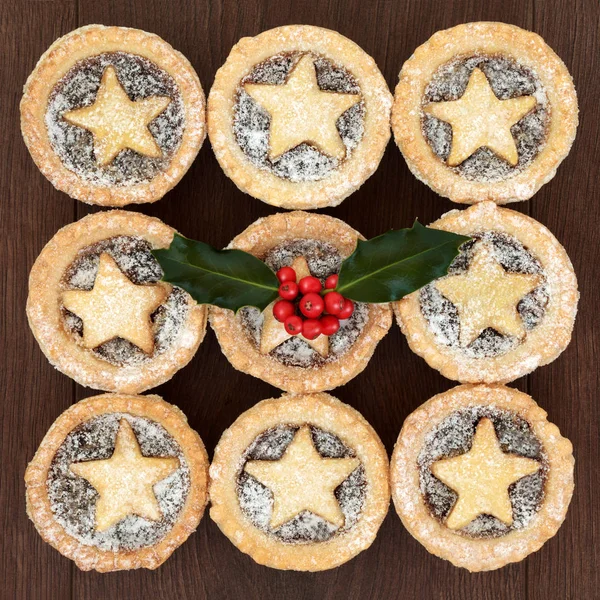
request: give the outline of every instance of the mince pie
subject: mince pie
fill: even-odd
[[[331,335],[321,334],[312,339],[306,332],[296,336],[288,332],[284,324],[275,317],[273,302],[262,312],[256,307],[245,307],[235,313],[227,309],[210,307],[210,321],[225,355],[235,368],[260,378],[281,389],[296,393],[321,391],[341,386],[362,371],[369,361],[379,340],[386,334],[391,324],[391,310],[387,304],[369,304],[357,302],[350,317],[339,320],[339,329]],[[354,251],[359,234],[340,220],[328,216],[297,212],[277,214],[258,220],[233,240],[229,247],[249,252],[262,260],[275,271],[292,266],[298,279],[311,276],[322,283],[330,276],[338,272],[342,261]]]
[[[223,435],[216,449],[210,472],[211,517],[235,545],[257,562],[274,568],[304,571],[318,571],[335,567],[349,560],[370,546],[387,512],[389,503],[388,461],[385,450],[375,431],[357,411],[325,393],[310,395],[289,395],[261,402],[241,415]]]
[[[489,199],[500,204],[529,199],[545,183],[553,177],[559,164],[567,155],[574,140],[578,121],[577,97],[571,76],[561,60],[538,35],[504,23],[481,22],[463,24],[434,34],[428,41],[417,49],[401,70],[392,113],[392,126],[396,141],[413,173],[436,192],[458,203],[473,203]]]
[[[183,413],[157,396],[135,396],[106,394],[86,399],[72,406],[57,419],[46,435],[25,474],[27,511],[41,536],[82,570],[110,571],[143,568],[154,569],[164,562],[188,537],[197,527],[207,503],[208,457],[200,437],[189,426]]]
[[[432,553],[470,571],[486,571],[519,561],[538,549],[557,532],[565,518],[573,491],[574,460],[570,441],[562,437],[557,427],[546,420],[547,414],[526,394],[504,386],[462,385],[434,397],[417,409],[406,419],[392,455],[391,466],[392,495],[396,509],[408,531]]]
[[[156,35],[130,28],[90,25],[78,29],[57,40],[43,55],[27,81],[21,105],[21,123],[24,139],[36,164],[55,187],[84,202],[108,206],[121,206],[158,200],[181,179],[198,153],[205,136],[205,97],[196,73],[185,57]]]
[[[353,192],[377,169],[390,135],[389,122],[392,98],[386,83],[372,58],[353,42],[336,32],[314,26],[294,25],[272,29],[252,38],[243,38],[232,50],[226,62],[217,73],[208,101],[208,129],[213,150],[224,171],[241,190],[270,204],[286,208],[309,209],[336,205]]]
[[[175,231],[160,220],[137,213],[116,210],[90,215],[61,229],[44,248],[35,263],[30,274],[27,313],[31,328],[43,351],[54,366],[83,385],[108,391],[138,393],[167,381],[192,358],[205,334],[207,309],[198,305],[183,289],[160,282],[163,272],[152,253],[152,249],[169,247]]]
[[[491,202],[484,202],[463,211],[451,211],[432,224],[432,228],[450,231],[470,237],[448,269],[448,275],[436,280],[394,304],[397,317],[412,349],[446,377],[463,382],[478,383],[509,382],[555,360],[570,342],[578,301],[577,281],[570,261],[564,249],[548,229],[528,216],[498,206]]]

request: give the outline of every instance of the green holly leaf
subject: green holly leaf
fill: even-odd
[[[459,247],[471,238],[440,230],[428,228],[416,221],[411,229],[393,230],[367,241],[359,240],[356,249],[342,264],[337,289],[342,295],[353,300],[368,303],[383,303],[398,300],[438,278],[447,274],[447,269],[459,252]]]
[[[152,250],[164,273],[163,280],[184,289],[200,304],[210,304],[236,311],[245,306],[255,306],[262,310],[277,298],[279,282],[274,272],[264,263],[253,255],[240,250],[218,250],[205,243],[188,239],[176,233],[168,249]]]

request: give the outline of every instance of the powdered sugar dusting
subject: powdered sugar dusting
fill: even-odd
[[[519,158],[518,164],[514,167],[487,148],[481,148],[457,167],[451,167],[453,171],[472,181],[489,182],[504,180],[518,173],[531,164],[545,145],[550,116],[550,109],[545,91],[538,77],[529,69],[506,57],[498,56],[475,55],[468,57],[459,57],[443,65],[436,71],[426,89],[423,99],[423,105],[430,103],[456,100],[463,95],[473,70],[477,67],[484,72],[496,96],[502,100],[528,95],[536,96],[537,104],[536,109],[523,118],[510,129],[515,140]],[[422,113],[422,131],[435,154],[445,161],[450,153],[452,141],[452,126],[431,115]]]
[[[419,294],[420,305],[422,313],[436,337],[438,343],[452,348],[470,358],[483,358],[499,356],[508,352],[521,343],[517,338],[505,336],[490,328],[482,332],[479,337],[466,347],[461,347],[459,343],[460,323],[458,311],[454,305],[440,293],[434,282],[422,288]],[[459,254],[447,270],[450,277],[467,271],[478,245],[483,243],[492,249],[496,259],[506,271],[514,273],[532,274],[545,276],[544,270],[538,260],[514,236],[493,231],[470,234],[473,240],[463,245]],[[542,321],[549,298],[548,293],[548,286],[544,283],[523,298],[517,306],[526,331],[531,331]]]
[[[110,413],[89,420],[76,427],[66,438],[54,457],[47,479],[48,493],[52,510],[58,523],[73,537],[83,544],[108,551],[133,550],[154,545],[162,539],[173,527],[185,503],[190,487],[190,472],[182,450],[162,425],[146,418],[122,413]],[[153,489],[162,514],[161,520],[154,521],[131,514],[105,531],[95,532],[95,510],[98,494],[88,481],[72,473],[69,468],[72,463],[111,458],[114,450],[120,419],[126,419],[131,425],[144,457],[178,457],[179,468],[168,477],[156,484]]]
[[[129,186],[149,181],[167,168],[181,143],[185,126],[185,111],[182,97],[177,85],[170,75],[146,58],[125,52],[112,52],[89,57],[76,63],[56,85],[49,98],[45,121],[52,146],[64,165],[83,179],[97,186]],[[132,101],[157,96],[168,97],[171,101],[165,110],[149,124],[148,128],[163,153],[161,157],[155,158],[143,155],[129,149],[124,150],[106,166],[98,166],[94,152],[93,133],[67,122],[63,117],[66,112],[93,104],[104,72],[109,65],[115,68],[120,84]]]
[[[255,526],[287,543],[307,543],[325,541],[342,532],[351,529],[359,519],[366,495],[367,486],[363,465],[357,467],[335,491],[336,498],[345,517],[345,525],[339,528],[309,511],[303,511],[293,519],[274,530],[269,527],[273,506],[273,497],[271,491],[243,470],[245,463],[250,460],[279,460],[293,439],[299,427],[290,425],[280,425],[264,432],[256,438],[243,454],[240,466],[237,487],[238,496],[242,510]],[[313,442],[318,453],[325,458],[347,458],[355,456],[354,452],[333,434],[311,425],[310,429]]]
[[[112,257],[126,276],[135,284],[148,284],[157,283],[161,278],[163,274],[161,267],[151,253],[151,245],[144,238],[128,236],[115,236],[101,241],[91,246],[84,247],[78,251],[78,257],[71,265],[65,274],[64,280],[69,289],[92,290],[98,269],[100,254],[107,253]]]
[[[499,537],[513,530],[525,528],[541,505],[544,495],[544,487],[548,470],[548,462],[541,443],[532,431],[528,422],[513,412],[490,405],[471,407],[454,412],[445,419],[426,436],[424,445],[417,459],[420,471],[420,486],[427,505],[433,516],[442,521],[448,516],[457,499],[457,494],[433,475],[431,471],[431,465],[438,460],[464,454],[470,450],[477,425],[482,418],[489,418],[494,425],[495,431],[503,451],[539,461],[542,467],[535,473],[519,480],[508,488],[513,511],[513,523],[509,526],[490,515],[481,515],[457,532],[470,537]]]
[[[308,264],[311,274],[323,281],[330,275],[339,272],[342,262],[342,258],[334,245],[328,242],[306,239],[298,239],[285,242],[271,249],[264,258],[264,262],[275,272],[284,266],[290,266],[294,260],[299,257],[304,257]]]
[[[285,153],[274,161],[268,158],[270,122],[270,115],[244,91],[243,86],[247,83],[275,85],[284,85],[288,75],[302,55],[298,53],[287,53],[276,55],[258,64],[240,82],[235,100],[233,127],[237,142],[244,153],[253,164],[282,178],[295,182],[320,180],[339,167],[342,161],[324,154],[311,144],[303,143]],[[325,91],[350,94],[359,94],[361,90],[355,78],[344,68],[323,57],[315,56],[314,63],[319,87]],[[365,105],[362,100],[344,112],[337,121],[336,125],[346,149],[346,159],[350,156],[364,135]],[[305,118],[313,118],[310,114]]]
[[[355,303],[355,310],[350,318],[341,322],[338,332],[329,337],[329,353],[327,357],[323,357],[304,340],[299,337],[290,338],[270,352],[270,356],[288,366],[315,367],[338,359],[350,349],[366,325],[369,312],[368,305],[361,303]],[[311,274],[324,282],[329,275],[339,272],[343,260],[334,246],[326,242],[304,239],[296,239],[284,243],[270,250],[263,260],[274,272],[285,266],[290,266],[296,257],[303,256],[307,261]],[[262,312],[253,307],[246,307],[240,311],[241,321],[248,336],[255,345],[259,347],[264,318]]]
[[[70,266],[63,277],[63,288],[68,289],[92,290],[98,270],[100,254],[107,253],[112,257],[123,272],[134,283],[140,285],[157,283],[163,276],[162,268],[151,253],[151,245],[143,238],[128,236],[118,236],[103,240],[80,250],[76,259]],[[189,311],[187,294],[179,288],[174,287],[164,303],[152,315],[155,345],[152,357],[158,355],[170,348],[183,330]],[[152,358],[130,342],[121,338],[115,338],[92,350],[96,355],[113,364],[120,365],[134,365],[146,362]],[[80,318],[63,308],[63,315],[66,328],[78,339],[82,336],[84,324]]]

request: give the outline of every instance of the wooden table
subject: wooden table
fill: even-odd
[[[597,171],[600,159],[600,82],[599,6],[597,0],[472,2],[467,0],[393,2],[360,0],[265,1],[141,0],[4,0],[0,7],[0,73],[2,77],[0,120],[0,198],[2,310],[0,325],[1,392],[0,542],[2,546],[0,584],[1,600],[65,599],[220,598],[235,599],[395,598],[476,599],[599,599],[599,427],[598,364],[600,357],[598,286],[600,279],[600,187]],[[513,384],[533,396],[576,447],[576,491],[567,519],[557,536],[525,561],[488,574],[470,574],[428,554],[406,531],[392,508],[371,548],[340,568],[319,574],[283,572],[259,566],[230,543],[206,515],[195,534],[158,570],[102,574],[82,572],[40,539],[25,513],[23,474],[44,434],[58,415],[77,400],[94,394],[51,368],[26,325],[27,275],[38,253],[59,228],[94,210],[55,190],[33,164],[20,137],[18,109],[22,86],[42,52],[58,37],[81,25],[97,23],[131,26],[159,34],[187,56],[196,69],[207,93],[215,73],[238,39],[282,24],[307,23],[335,29],[351,38],[375,58],[392,90],[404,60],[436,30],[479,19],[505,21],[540,33],[565,62],[576,80],[580,105],[580,127],[575,145],[555,177],[531,201],[512,206],[544,223],[565,246],[575,266],[583,296],[572,343],[558,360]],[[333,393],[362,412],[378,432],[390,453],[405,417],[430,396],[453,386],[410,351],[398,327],[394,325],[363,374]],[[256,219],[276,210],[240,192],[219,168],[207,141],[184,180],[160,202],[134,209],[158,217],[189,236],[221,247]],[[192,363],[156,392],[182,408],[211,453],[221,434],[239,414],[261,399],[278,395],[278,391],[257,379],[232,370],[210,331]],[[343,219],[369,238],[390,228],[408,227],[416,217],[426,224],[456,206],[437,195],[411,175],[394,143],[390,144],[377,173],[338,208],[322,211]]]

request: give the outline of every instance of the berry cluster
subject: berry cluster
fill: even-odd
[[[338,281],[338,275],[332,275],[327,278],[323,287],[319,279],[313,276],[304,277],[296,283],[297,276],[295,270],[290,267],[283,267],[276,274],[280,282],[279,293],[280,299],[273,305],[273,314],[276,319],[284,324],[286,331],[291,335],[302,334],[306,339],[313,340],[321,334],[328,336],[335,334],[340,329],[340,320],[349,319],[354,310],[354,303],[335,291]]]

